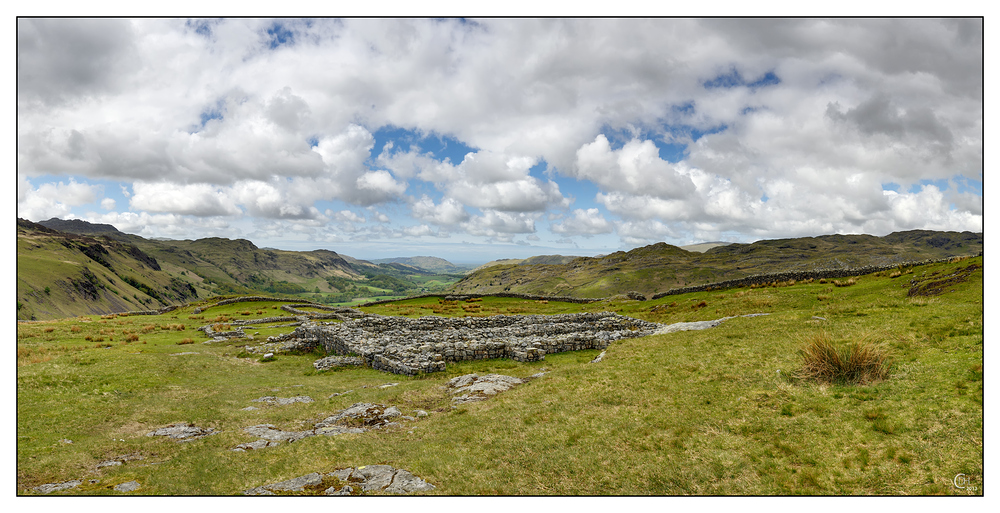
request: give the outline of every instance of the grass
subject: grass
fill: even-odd
[[[884,345],[867,338],[851,342],[838,348],[826,333],[820,333],[812,337],[800,351],[803,361],[802,368],[800,372],[803,377],[825,383],[868,384],[882,380],[888,375],[892,365],[892,358]]]
[[[908,283],[885,276],[860,276],[852,287],[802,282],[780,287],[726,290],[666,297],[656,301],[621,301],[578,304],[494,298],[449,304],[430,298],[364,308],[371,312],[415,316],[433,314],[463,316],[608,310],[665,324],[763,312],[769,316],[731,319],[714,329],[616,341],[599,364],[588,364],[600,351],[592,350],[549,355],[538,363],[491,360],[450,364],[445,372],[413,377],[396,376],[360,367],[318,373],[310,365],[317,355],[282,355],[268,363],[240,356],[244,342],[201,344],[206,338],[194,329],[224,314],[235,319],[273,316],[279,303],[234,304],[194,315],[190,306],[162,316],[79,317],[17,326],[17,488],[20,495],[41,484],[83,479],[85,484],[68,494],[114,494],[112,486],[135,479],[143,485],[134,495],[226,495],[310,473],[370,464],[387,464],[410,471],[438,487],[432,494],[617,495],[907,495],[983,493],[983,290],[981,269],[939,296],[908,298]],[[401,428],[332,437],[314,437],[258,451],[232,453],[231,447],[254,440],[241,429],[264,422],[295,431],[362,400],[399,407],[406,416],[421,408],[431,414]],[[863,385],[802,379],[794,374],[803,364],[800,348],[825,334],[838,349],[866,336],[892,352],[895,364],[882,380]],[[528,377],[545,367],[547,375],[485,401],[453,408],[441,386],[452,377],[472,372]],[[220,434],[184,444],[144,434],[180,421],[218,429]],[[251,402],[259,397],[308,395],[316,401],[278,407]],[[98,470],[95,464],[123,454],[140,454],[144,459]],[[917,267],[915,273],[947,275],[966,262]],[[961,472],[980,487],[975,491],[954,488],[952,478]],[[245,331],[275,334],[294,330],[259,325]],[[86,337],[115,338],[98,347]],[[178,346],[187,337],[195,344]]]

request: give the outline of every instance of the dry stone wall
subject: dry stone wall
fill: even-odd
[[[360,357],[370,367],[388,372],[407,375],[444,371],[447,362],[482,359],[507,358],[524,362],[542,360],[545,354],[586,349],[603,349],[615,340],[644,336],[656,332],[663,325],[622,316],[611,312],[550,315],[526,315],[450,318],[428,316],[415,319],[400,317],[371,316],[333,324],[306,323],[295,330],[293,339],[304,345],[322,346],[328,354]]]

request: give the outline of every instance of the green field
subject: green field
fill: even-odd
[[[853,284],[820,281],[669,296],[655,301],[606,301],[584,304],[489,298],[474,302],[446,302],[439,298],[412,299],[363,309],[388,316],[546,314],[607,310],[663,324],[756,313],[771,315],[731,319],[717,327],[613,342],[602,362],[590,365],[598,350],[553,354],[535,363],[493,360],[449,364],[447,372],[410,378],[362,368],[317,372],[310,364],[321,354],[281,355],[268,363],[246,354],[240,342],[206,344],[198,325],[280,315],[279,303],[240,303],[193,314],[194,304],[161,316],[87,316],[17,325],[17,491],[29,496],[36,485],[79,479],[85,483],[63,495],[114,494],[113,485],[135,480],[143,486],[130,494],[225,495],[315,472],[380,463],[405,469],[435,485],[434,495],[872,495],[983,494],[983,261],[981,257],[855,278]],[[242,454],[229,449],[255,439],[241,430],[255,424],[272,424],[286,430],[301,429],[358,401],[395,405],[407,416],[424,409],[429,415],[398,428],[332,437],[318,436]],[[887,379],[866,385],[818,383],[799,376],[804,344],[824,334],[840,345],[865,338],[890,352],[895,362]],[[528,377],[545,368],[548,374],[483,402],[453,407],[441,387],[449,378],[472,372]],[[183,444],[145,434],[181,420],[218,430],[219,434]],[[269,407],[251,401],[261,396],[311,396],[316,402]],[[142,456],[122,465],[97,469],[98,462],[126,455]],[[258,340],[293,328],[248,327]],[[956,474],[964,474],[970,486],[961,490],[952,484]],[[907,296],[913,284],[928,295]]]

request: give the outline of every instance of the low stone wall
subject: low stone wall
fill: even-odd
[[[125,316],[142,315],[159,315],[167,313],[176,310],[179,306],[173,305],[156,310],[132,311],[123,312],[116,314],[119,315]]]
[[[242,302],[264,302],[268,301],[275,302],[279,302],[294,303],[301,302],[301,300],[282,298],[277,298],[261,296],[243,296],[245,297],[240,297],[223,300],[216,303],[195,309],[193,313],[198,314],[212,307],[222,306]]]
[[[286,316],[280,316],[276,317],[271,317],[255,319],[245,320],[236,320],[230,321],[231,324],[236,325],[246,325],[263,324],[275,322],[293,321],[294,320]]]
[[[371,316],[335,324],[321,325],[306,323],[295,330],[292,338],[306,344],[323,347],[328,354],[359,356],[372,368],[398,374],[411,375],[445,370],[446,362],[482,359],[508,358],[524,362],[542,360],[545,354],[586,349],[603,349],[616,340],[648,335],[663,327],[658,324],[622,316],[609,312],[550,315],[525,315],[453,318],[427,316],[416,319],[401,317]]]
[[[510,298],[530,300],[546,300],[567,302],[574,303],[589,303],[601,301],[607,298],[585,298],[566,296],[542,295],[525,294],[505,292],[497,293],[473,294],[425,294],[410,296],[400,299],[381,300],[366,303],[356,306],[361,307],[373,306],[401,301],[405,300],[436,297],[449,301],[465,301],[469,299],[487,297],[495,297]],[[631,292],[627,294],[638,294]]]
[[[353,319],[365,317],[371,315],[349,307],[335,307],[324,305],[310,304],[302,304],[282,305],[281,309],[299,316],[304,316],[314,319],[335,319],[343,321]],[[302,307],[308,307],[331,312],[327,314],[313,312],[299,309]]]
[[[205,325],[196,329],[202,331],[210,338],[216,339],[241,338],[245,338],[246,334],[242,330],[242,328],[238,327],[234,330],[222,332],[216,332],[212,329],[212,325]]]

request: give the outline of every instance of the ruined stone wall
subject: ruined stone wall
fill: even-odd
[[[506,292],[501,292],[497,293],[471,294],[424,294],[411,296],[401,299],[395,299],[375,301],[358,305],[358,307],[364,307],[396,302],[404,300],[435,297],[450,301],[463,301],[474,298],[491,297],[513,298],[517,299],[534,300],[543,300],[558,301],[583,304],[601,301],[607,298],[585,298],[566,296],[542,295],[525,294]]]
[[[292,300],[285,298],[277,298],[261,296],[243,296],[245,297],[240,297],[223,300],[213,304],[197,308],[193,311],[194,314],[198,314],[212,307],[221,306],[242,302],[264,302],[268,301],[281,302],[286,302],[293,303],[302,301],[300,300]]]
[[[359,356],[372,368],[394,373],[410,375],[421,373],[443,371],[447,362],[484,359],[507,358],[524,362],[542,360],[545,354],[576,350],[605,348],[614,340],[648,335],[660,328],[658,324],[622,316],[609,312],[549,315],[526,315],[450,318],[428,316],[415,319],[400,317],[373,316],[332,324],[308,323],[296,328],[293,338],[323,347],[328,354]]]

